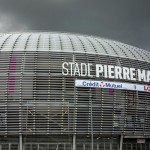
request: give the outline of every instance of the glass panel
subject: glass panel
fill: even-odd
[[[56,144],[50,144],[49,146],[49,150],[54,150],[58,149],[58,145]]]
[[[130,148],[134,149],[135,148],[136,150],[137,146],[137,143],[135,143],[131,144],[132,147]]]
[[[39,150],[49,150],[48,145],[49,144],[39,144]]]
[[[77,150],[83,150],[83,144],[77,144]]]
[[[141,147],[143,146],[141,144],[137,144],[137,149],[135,150],[142,150]]]
[[[32,144],[32,150],[38,150],[38,145],[36,144]]]
[[[11,144],[11,150],[18,150],[18,144]]]
[[[104,143],[100,143],[99,146],[99,150],[104,150]]]
[[[97,150],[97,144],[94,144],[94,150]]]
[[[71,150],[71,144],[65,144],[65,150]]]
[[[142,148],[141,150],[146,150],[146,144],[141,144]]]
[[[131,144],[127,144],[127,150],[133,150],[131,148]]]
[[[110,150],[110,143],[105,143],[105,150]]]
[[[123,144],[123,150],[126,150],[126,144],[127,143]]]
[[[112,143],[112,148],[113,150],[117,150],[118,148],[118,147],[117,143]]]
[[[145,146],[145,150],[149,150],[150,146],[149,148],[149,144],[146,144]]]
[[[91,144],[86,144],[85,146],[85,150],[91,150]]]
[[[59,144],[59,146],[58,150],[64,150],[64,144]]]
[[[24,150],[31,150],[31,144],[26,144]]]
[[[2,150],[9,150],[9,144],[2,144]]]

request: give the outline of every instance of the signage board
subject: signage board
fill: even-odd
[[[119,79],[135,81],[139,81],[150,82],[150,70],[145,70],[133,68],[119,66],[109,65],[95,64],[89,63],[85,63],[69,62],[66,62],[62,63],[62,74],[65,76],[76,76],[83,77],[87,76],[88,77],[94,77],[99,78],[104,77],[102,78]]]
[[[130,90],[139,91],[146,92],[150,92],[150,86],[148,85],[136,84],[121,82],[116,82],[106,81],[90,80],[80,80],[76,79],[75,82],[75,86],[78,87],[93,88],[99,88],[114,89]]]
[[[137,139],[137,143],[143,143],[144,144],[145,143],[145,139]]]

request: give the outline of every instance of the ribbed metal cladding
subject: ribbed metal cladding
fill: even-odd
[[[118,42],[90,36],[60,33],[15,33],[13,34],[3,34],[0,38],[0,135],[15,134],[91,134],[91,124],[93,125],[93,134],[112,135],[119,135],[123,133],[125,135],[140,135],[145,136],[150,135],[150,93],[122,90],[99,89],[93,88],[87,88],[75,87],[75,79],[90,79],[87,77],[80,77],[62,76],[62,63],[67,62],[90,63],[95,64],[116,65],[136,68],[141,69],[150,70],[150,53],[146,51],[124,44]],[[89,78],[93,80],[106,80],[103,78]],[[122,82],[129,82],[124,80],[119,80]],[[92,124],[91,121],[91,112],[92,114]]]

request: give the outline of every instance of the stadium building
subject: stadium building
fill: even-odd
[[[68,33],[44,33],[12,33],[0,35],[0,150],[135,150],[150,150],[150,52],[122,43],[92,36],[72,34]]]

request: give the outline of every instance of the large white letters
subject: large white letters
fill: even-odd
[[[112,65],[108,65],[108,75],[109,73],[108,77],[110,78],[114,78],[114,66]]]
[[[150,71],[148,70],[144,70],[132,68],[117,66],[110,65],[94,64],[96,65],[90,63],[86,63],[68,62],[64,62],[62,65],[62,74],[66,76],[66,75],[75,76],[88,77],[92,77],[101,78],[99,77],[114,79],[121,79],[135,81],[137,80],[138,81],[150,82]]]
[[[100,77],[100,73],[102,76],[103,70],[103,66],[100,64],[96,64],[96,77]]]
[[[145,83],[146,81],[146,75],[145,77],[146,73],[145,70],[142,70],[142,72],[139,68],[137,71],[138,75],[138,81],[142,81],[142,79]]]
[[[68,68],[65,68],[68,67],[68,63],[67,62],[65,62],[62,64],[62,73],[63,75],[68,75]],[[66,67],[65,66],[66,66]]]

